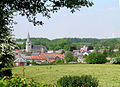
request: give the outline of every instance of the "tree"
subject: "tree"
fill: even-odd
[[[106,61],[106,56],[104,54],[96,53],[90,53],[86,58],[86,62],[89,64],[101,64],[106,63],[107,59]]]
[[[61,54],[64,54],[65,52],[66,51],[62,50]]]
[[[65,7],[69,9],[70,9],[71,12],[75,12],[73,11],[78,10],[83,6],[89,7],[93,5],[93,3],[89,1],[85,0],[0,0],[0,62],[2,65],[2,67],[7,66],[4,64],[6,64],[11,60],[13,56],[11,51],[14,47],[14,42],[12,38],[11,32],[12,26],[13,28],[12,24],[14,24],[17,22],[13,21],[14,14],[15,15],[27,16],[25,17],[27,18],[29,22],[31,22],[35,25],[42,25],[43,23],[43,22],[39,20],[35,20],[37,19],[36,16],[38,13],[42,15],[44,17],[50,18],[50,13],[53,12],[53,13],[58,11],[59,10],[61,9],[59,8]]]
[[[102,64],[107,62],[106,58],[107,57],[103,54],[98,53],[97,56],[96,64]]]
[[[69,51],[70,51],[70,46],[68,45],[64,45],[64,50]]]
[[[60,46],[56,46],[55,49],[56,50],[58,50],[62,48]]]
[[[67,52],[65,56],[66,61],[67,63],[73,60],[74,57],[72,52]]]
[[[86,62],[89,64],[95,64],[96,63],[96,59],[97,57],[95,53],[90,53],[86,58]]]

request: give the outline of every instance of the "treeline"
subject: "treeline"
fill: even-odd
[[[95,48],[96,46],[96,49],[102,49],[102,48],[106,49],[110,48],[112,50],[118,48],[120,48],[120,38],[116,38],[112,39],[98,39],[101,41],[92,42],[92,44]]]
[[[84,45],[91,45],[95,47],[96,49],[107,48],[109,47],[114,48],[119,48],[120,46],[120,38],[110,39],[103,39],[89,38],[66,38],[56,39],[50,40],[46,38],[31,38],[30,40],[32,43],[32,45],[42,45],[46,47],[47,47],[47,49],[51,50],[55,50],[62,49],[69,50],[70,46],[74,46],[78,49],[79,49]],[[25,49],[25,45],[26,39],[17,39],[16,42],[24,42],[24,44],[19,44],[19,47],[23,49],[24,47]]]

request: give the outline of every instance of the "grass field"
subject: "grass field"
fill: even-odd
[[[35,80],[37,82],[44,82],[44,81],[49,84],[53,84],[56,83],[57,80],[61,77],[65,75],[67,75],[80,76],[84,74],[87,75],[91,75],[97,77],[99,80],[99,87],[120,87],[120,65],[113,65],[105,64],[101,65],[79,64],[72,64],[68,65],[53,65],[31,66],[25,66],[25,76],[27,79],[31,79],[31,78]],[[21,67],[14,67],[13,70],[14,75],[15,73],[22,76],[23,70],[23,66]]]

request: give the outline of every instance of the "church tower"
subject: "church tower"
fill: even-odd
[[[31,52],[31,45],[29,31],[28,34],[26,44],[26,52]]]

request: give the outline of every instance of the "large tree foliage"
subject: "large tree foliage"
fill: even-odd
[[[37,19],[36,16],[38,13],[42,15],[44,17],[50,18],[50,13],[53,12],[53,13],[59,10],[63,7],[67,7],[72,12],[76,11],[74,10],[78,10],[83,6],[84,6],[88,7],[93,5],[93,3],[87,0],[0,0],[0,63],[4,66],[6,65],[7,67],[8,60],[9,62],[12,57],[13,57],[12,52],[11,52],[14,46],[14,41],[12,39],[11,34],[11,30],[10,30],[12,26],[13,23],[15,23],[13,20],[14,15],[18,15],[17,14],[22,16],[26,16],[29,22],[31,22],[35,25],[40,25],[38,24],[42,25],[43,24],[42,21],[38,20],[35,19]],[[3,63],[4,61],[4,65]]]
[[[67,52],[65,56],[66,63],[70,62],[74,60],[74,56],[72,52]]]
[[[23,16],[26,16],[28,18],[29,22],[33,22],[35,26],[37,24],[42,24],[42,22],[40,21],[36,21],[36,15],[39,13],[43,16],[50,18],[50,13],[53,12],[53,13],[57,11],[58,10],[60,10],[60,8],[65,7],[70,9],[72,13],[73,12],[76,10],[78,10],[83,6],[84,6],[88,7],[93,5],[93,3],[88,0],[0,0],[0,10],[4,11],[2,13],[6,12],[9,15],[14,13],[12,12],[16,12],[19,11],[19,14]],[[7,18],[9,18],[8,16]]]
[[[106,63],[107,59],[106,61],[106,56],[104,54],[96,53],[90,53],[86,58],[86,62],[89,64],[101,64]]]

